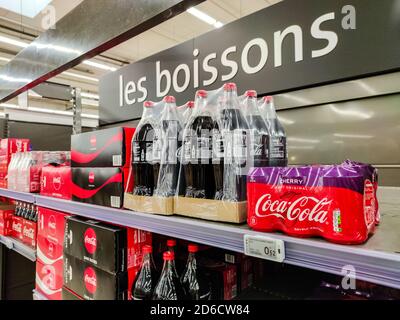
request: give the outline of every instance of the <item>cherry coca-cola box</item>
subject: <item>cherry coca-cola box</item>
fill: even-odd
[[[22,242],[28,246],[29,246],[34,249],[36,248],[37,232],[37,223],[26,219],[23,219],[22,232]]]
[[[129,193],[132,189],[132,185],[126,181],[128,180],[129,169],[117,168],[72,168],[72,184],[71,188],[72,192],[72,199],[76,201],[116,208],[121,208],[123,204],[124,194],[124,188]]]
[[[71,175],[71,168],[68,166],[53,166],[49,165],[42,168],[40,184],[40,194],[46,196],[58,198],[68,200],[72,200]]]
[[[72,300],[85,300],[82,297],[78,296],[78,295],[67,288],[66,287],[62,287],[62,300],[67,300],[65,301]]]
[[[131,162],[131,142],[135,129],[126,127],[118,127],[73,135],[71,138],[71,159],[72,167],[129,167]]]
[[[17,152],[25,152],[30,150],[30,140],[28,139],[23,139],[9,138],[7,139],[1,139],[0,144],[0,163],[4,164],[8,164],[10,161],[12,153],[13,154]]]
[[[0,235],[7,236],[11,234],[12,232],[11,227],[13,215],[15,211],[15,205],[12,205],[4,203],[0,203]]]
[[[348,160],[339,165],[312,166],[255,168],[250,171],[248,178],[248,224],[253,229],[266,232],[279,230],[293,236],[304,237],[319,236],[333,242],[344,244],[359,244],[365,242],[374,231],[377,221],[378,209],[378,200],[376,194],[376,169],[369,165],[357,163]]]
[[[10,234],[12,237],[21,241],[23,240],[23,235],[22,231],[23,229],[23,225],[24,219],[21,217],[15,216],[15,214],[12,218],[11,226],[11,230]]]
[[[37,253],[36,276],[36,289],[51,300],[61,300],[61,292],[63,281],[63,247],[65,227],[65,219],[68,215],[62,212],[40,207],[39,208],[37,239]]]
[[[83,298],[87,300],[124,300],[128,299],[128,272],[111,273],[103,270],[95,266],[91,263],[81,260],[64,253],[64,286]]]

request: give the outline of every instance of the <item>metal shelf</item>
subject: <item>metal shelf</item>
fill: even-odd
[[[34,262],[36,261],[36,250],[33,249],[17,240],[10,237],[0,236],[0,243],[4,244],[6,247],[17,252],[25,257],[30,260]]]
[[[23,201],[29,203],[33,203],[35,200],[34,194],[21,192],[14,191],[6,189],[0,188],[0,196],[5,196],[3,197],[11,198],[17,200]]]
[[[47,298],[43,295],[37,291],[35,290],[33,290],[33,300],[48,300],[48,298]]]
[[[353,266],[356,272],[356,279],[363,280],[386,286],[400,289],[400,232],[400,205],[389,200],[382,201],[380,205],[382,216],[382,222],[375,233],[365,245],[351,246],[334,244],[321,239],[304,239],[291,237],[278,233],[263,233],[250,230],[246,225],[235,225],[201,220],[176,216],[163,216],[116,209],[45,197],[36,195],[34,200],[37,205],[69,213],[83,216],[125,226],[132,227],[191,241],[238,252],[244,252],[243,238],[245,234],[262,235],[285,241],[286,257],[284,263],[290,264],[339,275],[343,274],[343,266]]]

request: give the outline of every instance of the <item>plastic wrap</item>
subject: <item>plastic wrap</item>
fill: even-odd
[[[266,96],[259,100],[259,109],[261,114],[268,126],[270,136],[269,147],[269,166],[274,167],[278,166],[283,167],[287,166],[288,162],[286,133],[276,113],[273,97],[269,96]]]
[[[185,126],[192,113],[194,105],[194,101],[189,101],[184,104],[185,105],[179,106],[177,108],[177,112],[182,124]]]
[[[253,168],[248,177],[248,223],[251,228],[261,231],[282,231],[290,235],[302,237],[320,236],[333,242],[348,244],[356,244],[365,242],[374,231],[378,213],[378,201],[376,195],[377,183],[377,170],[371,166],[350,161],[346,161],[339,165],[328,165],[276,168]]]

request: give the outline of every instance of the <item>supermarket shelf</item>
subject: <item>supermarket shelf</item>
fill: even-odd
[[[37,291],[35,290],[33,290],[33,300],[49,300],[46,297]]]
[[[0,234],[0,243],[4,244],[6,247],[17,252],[33,262],[36,261],[36,251],[28,246],[15,239],[9,237],[1,236]]]
[[[35,201],[34,196],[34,194],[28,193],[19,192],[6,189],[0,188],[0,196],[5,196],[3,197],[11,198],[17,200],[23,201],[28,203],[32,203]]]
[[[278,233],[263,233],[250,230],[246,225],[236,225],[206,221],[202,220],[175,216],[163,216],[116,209],[45,197],[37,195],[34,199],[37,205],[112,223],[141,229],[161,234],[238,252],[244,252],[244,244],[243,239],[245,234],[266,236],[270,238],[283,240],[285,244],[286,257],[284,263],[339,275],[344,275],[343,267],[350,266],[356,270],[356,279],[363,280],[386,286],[400,289],[400,229],[400,203],[396,202],[400,197],[390,197],[381,202],[380,207],[382,215],[382,222],[376,232],[366,244],[355,246],[338,245],[319,239],[304,239],[291,237]]]

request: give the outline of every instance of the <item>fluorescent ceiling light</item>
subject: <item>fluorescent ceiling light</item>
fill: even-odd
[[[288,137],[288,141],[297,142],[306,143],[310,143],[317,144],[321,141],[320,140],[312,139],[300,138],[292,137]]]
[[[7,62],[11,61],[11,59],[3,57],[0,57],[0,61],[4,61]]]
[[[22,47],[24,48],[29,46],[30,45],[26,43],[12,38],[7,37],[0,35],[0,42],[1,42],[13,45],[18,47]]]
[[[34,107],[22,108],[19,105],[4,103],[0,105],[0,107],[2,107],[10,109],[20,109],[24,111],[28,111],[41,113],[54,114],[64,115],[69,116],[73,116],[73,112],[69,111],[57,110],[41,108]],[[99,119],[99,115],[87,114],[83,113],[80,115],[84,118],[95,119]]]
[[[186,11],[194,16],[199,19],[215,27],[215,28],[219,28],[223,26],[223,23],[217,20],[205,13],[193,7],[190,8],[186,10]]]
[[[83,61],[83,64],[91,66],[99,69],[111,71],[115,71],[118,69],[116,68],[111,66],[96,62],[88,60],[84,60],[86,61]]]
[[[35,1],[29,0],[0,0],[0,7],[26,17],[33,18],[39,14],[52,0],[33,0]]]
[[[336,137],[342,138],[346,138],[363,139],[371,139],[375,137],[376,136],[370,135],[354,134],[350,134],[334,133],[333,135]]]
[[[81,92],[81,97],[92,99],[99,100],[99,95],[97,94],[95,94],[87,92]]]
[[[65,75],[78,78],[92,81],[96,82],[100,81],[97,78],[91,77],[86,76],[78,74],[65,71],[66,72],[62,72],[63,75]]]

